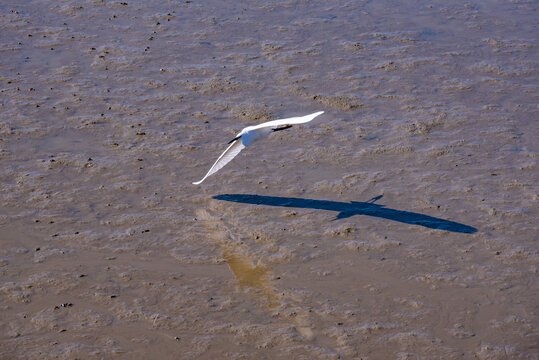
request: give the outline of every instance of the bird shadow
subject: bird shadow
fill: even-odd
[[[374,204],[384,196],[382,195],[373,198],[366,202],[356,202],[358,201],[344,202],[287,197],[264,196],[247,194],[221,194],[213,196],[214,199],[225,201],[258,205],[277,206],[281,207],[313,209],[325,210],[338,212],[337,216],[332,221],[348,218],[357,215],[366,215],[424,227],[458,233],[464,233],[468,234],[477,232],[477,229],[471,226],[452,221],[412,212],[388,208],[383,205]]]

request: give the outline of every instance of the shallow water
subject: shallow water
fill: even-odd
[[[192,359],[237,358],[288,359],[535,359],[539,358],[537,210],[538,157],[537,4],[532,1],[423,2],[367,1],[192,2],[180,1],[41,1],[0,2],[0,307],[0,358],[130,359],[151,357]],[[302,115],[322,110],[326,113],[308,124],[279,132],[249,148],[199,187],[190,184],[203,176],[231,138],[244,126],[273,119]]]

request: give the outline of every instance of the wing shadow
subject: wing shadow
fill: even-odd
[[[378,196],[366,202],[355,202],[357,201],[345,202],[285,197],[264,196],[245,194],[223,194],[213,196],[214,199],[226,201],[258,205],[275,206],[293,208],[318,209],[339,212],[334,220],[342,219],[357,215],[365,215],[382,218],[408,224],[417,225],[429,228],[459,233],[464,233],[468,234],[477,232],[477,229],[471,226],[422,214],[388,208],[383,205],[374,204],[384,195]]]

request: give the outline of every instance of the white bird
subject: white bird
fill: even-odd
[[[249,126],[245,128],[233,139],[228,143],[230,144],[227,149],[223,152],[210,169],[206,175],[199,182],[193,182],[194,185],[198,185],[204,181],[209,176],[213,174],[223,167],[237,155],[238,155],[243,148],[250,145],[255,141],[266,136],[275,131],[278,131],[290,128],[294,124],[307,123],[323,113],[323,110],[306,116],[275,120],[252,126]]]

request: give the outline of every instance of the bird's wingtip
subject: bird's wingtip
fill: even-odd
[[[198,185],[201,184],[203,180],[199,180],[201,181],[191,183],[194,185]]]
[[[308,119],[308,121],[310,121],[322,114],[324,113],[324,111],[321,111],[317,112],[304,116],[304,118]]]

